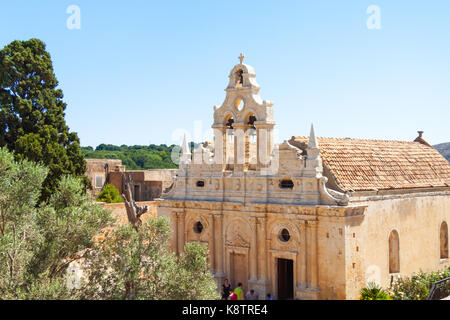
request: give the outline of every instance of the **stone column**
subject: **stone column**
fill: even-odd
[[[244,166],[244,170],[248,170],[249,169],[250,161],[250,137],[247,131],[244,138],[245,142],[245,157]]]
[[[257,165],[261,168],[268,167],[270,163],[270,159],[273,149],[273,131],[274,123],[261,123],[257,121],[255,125],[257,132]]]
[[[214,273],[215,271],[215,232],[214,219],[212,214],[210,214],[207,219],[208,219],[209,228],[210,228],[208,236],[208,244],[209,254],[210,268]]]
[[[251,217],[251,222],[252,228],[253,230],[251,239],[250,256],[250,280],[254,280],[253,281],[257,279],[257,266],[258,262],[257,243],[257,226],[256,217]]]
[[[171,249],[174,253],[178,254],[178,244],[177,246],[178,238],[178,219],[177,214],[176,212],[172,212],[170,215],[170,224],[172,232],[171,241]]]
[[[183,212],[179,212],[178,214],[177,212],[178,220],[177,232],[178,236],[178,255],[180,255],[184,252],[185,234],[185,213]]]
[[[221,214],[215,214],[214,217],[214,224],[215,224],[214,228],[215,232],[214,231],[215,237],[214,245],[215,259],[215,265],[216,277],[224,277],[224,266],[223,259],[224,255],[223,236],[223,228],[222,230],[223,222],[223,215]]]
[[[300,251],[297,258],[297,276],[298,282],[297,286],[300,288],[306,288],[307,286],[306,271],[306,266],[307,258],[306,260],[307,246],[307,239],[306,222],[304,221],[300,221],[299,226],[300,224],[300,238],[301,236],[300,243]]]
[[[308,279],[309,288],[313,289],[317,288],[318,281],[317,276],[317,271],[318,267],[317,260],[317,221],[307,221],[308,241],[308,259],[307,263]]]
[[[234,171],[242,171],[244,170],[245,158],[245,134],[246,124],[241,123],[237,123],[233,125],[234,129]]]
[[[257,253],[258,261],[258,278],[263,280],[267,278],[267,273],[266,256],[267,258],[266,249],[266,241],[265,218],[257,218],[256,224],[257,228],[257,243],[258,255]]]
[[[224,170],[226,167],[227,150],[226,147],[227,145],[226,128],[224,125],[220,124],[221,125],[213,125],[212,127],[214,131],[214,144],[216,152],[214,154],[214,164],[216,168],[221,168],[219,169]]]

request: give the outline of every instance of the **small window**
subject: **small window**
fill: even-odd
[[[103,176],[101,175],[96,175],[95,178],[95,188],[99,189],[103,188]]]
[[[294,184],[292,180],[285,179],[287,180],[282,180],[279,185],[281,189],[292,189],[294,188]]]
[[[195,222],[194,228],[194,232],[198,234],[201,234],[203,230],[204,227],[203,226],[201,222],[200,221],[196,223]]]
[[[291,236],[290,235],[289,231],[286,229],[282,229],[279,235],[279,237],[280,241],[284,242],[288,242],[289,241]]]
[[[204,181],[197,181],[196,186],[199,187],[204,187],[205,183]]]

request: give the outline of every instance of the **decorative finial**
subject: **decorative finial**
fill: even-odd
[[[317,149],[318,147],[318,142],[316,137],[314,127],[312,123],[311,128],[309,140],[308,147],[310,149]]]
[[[240,64],[243,64],[243,59],[244,61],[245,57],[242,52],[241,54],[240,52],[240,56],[238,57],[240,61]]]
[[[187,141],[186,134],[184,134],[183,142],[181,147],[182,151],[180,159],[180,164],[189,164],[191,161],[191,153],[189,145]]]
[[[418,131],[419,137],[420,138],[422,138],[424,131]]]

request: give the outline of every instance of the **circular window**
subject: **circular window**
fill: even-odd
[[[197,181],[196,186],[199,187],[204,187],[205,186],[205,182],[203,181]]]
[[[279,235],[279,237],[280,241],[284,242],[288,242],[289,241],[291,236],[290,235],[289,231],[286,229],[282,229]]]
[[[196,223],[195,222],[194,228],[194,232],[198,234],[202,233],[203,228],[204,228],[201,222],[200,221]]]

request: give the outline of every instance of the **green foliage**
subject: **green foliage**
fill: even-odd
[[[120,146],[101,144],[94,151],[92,147],[82,147],[82,151],[85,157],[85,158],[98,159],[121,159],[123,164],[130,170],[162,169],[169,169],[178,168],[178,166],[172,162],[171,156],[173,148],[178,148],[180,147],[175,145],[167,146],[165,144],[157,145],[152,144],[148,146],[128,146],[124,145]],[[191,142],[191,148],[197,145]]]
[[[197,243],[186,244],[184,255],[179,259],[168,249],[170,234],[170,228],[167,219],[163,218],[156,219],[151,218],[136,231],[129,224],[109,233],[105,238],[99,249],[92,253],[87,260],[90,266],[89,274],[80,291],[82,299],[125,299],[148,300],[194,299],[198,300],[219,298],[215,283],[206,263],[207,249]]]
[[[385,291],[375,283],[371,282],[372,283],[369,283],[367,287],[363,288],[360,292],[360,300],[392,300],[392,298],[388,295],[389,294]]]
[[[80,179],[68,176],[63,177],[54,193],[47,204],[41,206],[37,206],[40,190],[45,180],[48,170],[42,166],[26,160],[15,161],[14,156],[4,148],[0,148],[0,218],[0,290],[3,299],[66,299],[74,297],[65,285],[67,265],[74,259],[76,259],[83,250],[91,248],[93,244],[93,237],[103,228],[111,224],[112,220],[109,212],[94,203],[91,198],[85,194]]]
[[[118,190],[112,185],[111,184],[107,184],[99,194],[97,198],[98,203],[99,202],[112,203],[122,203],[123,199],[120,194]]]
[[[130,224],[115,229],[111,228],[113,220],[109,211],[103,209],[84,192],[80,179],[69,176],[63,177],[47,203],[37,207],[40,187],[45,180],[48,170],[42,166],[26,160],[15,161],[14,156],[4,148],[0,148],[0,248],[0,290],[2,299],[218,299],[215,283],[206,263],[207,249],[198,243],[186,244],[184,256],[177,258],[168,248],[171,229],[166,218],[151,219],[140,227],[137,233]],[[82,288],[68,288],[67,283],[71,280],[66,270],[72,261],[83,261],[88,268],[84,270],[89,282],[82,282]],[[94,242],[94,236],[98,236],[101,230],[111,230],[100,242]]]
[[[442,271],[436,272],[428,272],[428,273],[421,271],[412,275],[411,277],[407,277],[401,278],[395,281],[391,286],[389,291],[391,295],[394,300],[426,300],[427,297],[434,283],[437,281],[450,277],[450,268]],[[445,292],[442,294],[445,296],[450,296],[450,286],[447,285],[446,290],[444,287]]]
[[[57,188],[62,177],[66,175],[76,175],[82,177],[86,186],[88,179],[84,175],[86,164],[79,145],[79,140],[76,133],[70,132],[64,118],[64,113],[66,106],[62,99],[63,94],[61,89],[57,89],[58,83],[54,74],[51,58],[43,42],[37,39],[31,39],[27,41],[14,41],[0,50],[0,147],[5,147],[14,152],[17,160],[25,159],[44,164],[49,170],[41,188],[40,200],[47,201]]]

